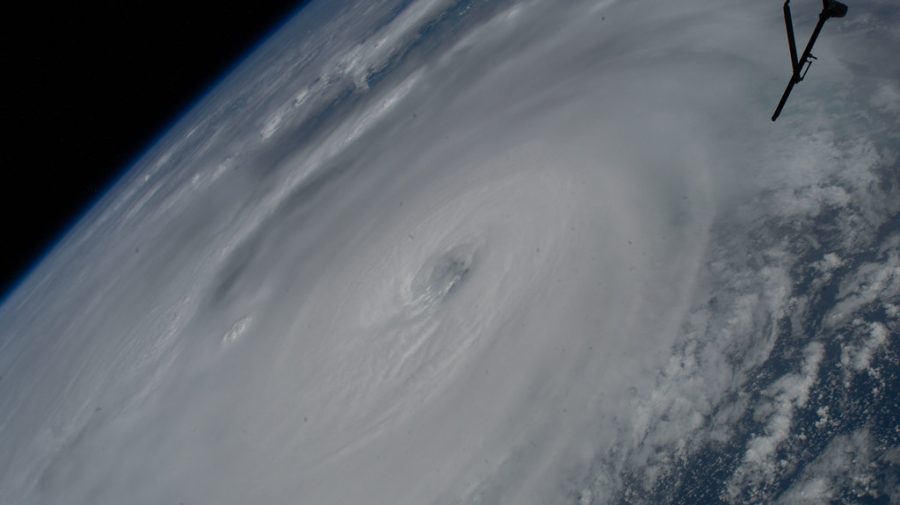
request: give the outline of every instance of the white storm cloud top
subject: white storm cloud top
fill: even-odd
[[[777,127],[767,120],[788,70],[778,8],[741,1],[461,2],[421,0],[312,5],[267,44],[149,153],[0,310],[0,501],[25,504],[172,503],[602,503],[670,501],[678,489],[665,487],[703,448],[732,445],[733,460],[717,499],[727,503],[774,500],[773,485],[800,462],[790,449],[807,408],[834,419],[813,394],[831,369],[831,339],[843,334],[848,384],[892,351],[898,328],[897,254],[882,233],[900,206],[896,186],[878,184],[897,157],[896,118],[871,109],[863,118],[849,113],[863,98],[824,99],[820,90],[843,80],[869,89],[882,110],[890,112],[893,69],[882,53],[867,54],[873,70],[858,81],[842,62],[861,53],[859,44],[829,45],[830,62],[794,96]],[[784,496],[830,497],[847,485],[826,461],[817,461]],[[816,296],[796,291],[806,272],[816,290],[840,282],[823,325],[807,325]],[[886,461],[868,444],[873,435],[859,431],[827,451],[866,451],[871,461]],[[830,238],[815,230],[828,218]],[[847,140],[847,131],[873,131]]]

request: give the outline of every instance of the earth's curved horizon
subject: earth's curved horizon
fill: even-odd
[[[239,65],[144,154],[0,305],[0,502],[22,504],[622,504],[891,504],[900,502],[900,157],[900,8],[887,0],[850,4],[849,16],[826,24],[808,79],[796,88],[777,124],[769,119],[790,72],[780,2],[609,0],[384,0],[309,3]],[[798,38],[807,36],[821,3],[793,1]]]

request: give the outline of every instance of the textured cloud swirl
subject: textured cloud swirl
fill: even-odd
[[[840,503],[851,498],[897,501],[900,328],[900,65],[890,49],[900,46],[899,9],[886,1],[851,7],[851,17],[827,27],[810,79],[797,88],[778,124],[768,119],[790,72],[779,5],[764,2],[615,0],[569,1],[384,0],[310,5],[271,38],[197,106],[136,165],[0,308],[0,502],[24,504],[374,504]],[[812,0],[797,4],[798,32],[805,33],[818,9]]]

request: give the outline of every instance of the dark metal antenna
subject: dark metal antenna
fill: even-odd
[[[798,61],[791,12],[789,4],[791,0],[785,0],[783,8],[792,67],[792,76],[771,119],[775,121],[780,114],[794,86],[803,80],[813,61],[817,58],[812,55],[811,51],[826,21],[832,17],[839,18],[845,16],[848,9],[846,5],[835,0],[823,0],[823,8],[819,15],[819,20],[807,45]]]

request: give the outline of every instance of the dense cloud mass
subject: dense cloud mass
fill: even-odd
[[[820,57],[776,124],[768,118],[791,72],[778,2],[613,0],[571,1],[385,0],[315,4],[304,10],[218,86],[137,164],[0,308],[0,502],[26,504],[404,504],[883,503],[899,501],[898,356],[900,349],[900,61],[900,12],[887,0],[852,6],[848,18],[828,25],[816,51]],[[810,31],[820,4],[795,1],[798,35]]]

